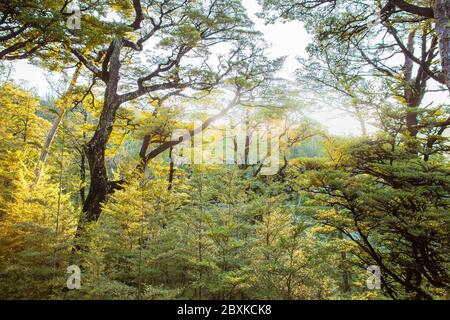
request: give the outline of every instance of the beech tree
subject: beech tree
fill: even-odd
[[[375,135],[368,135],[360,141],[344,142],[339,155],[328,154],[331,162],[313,169],[305,188],[319,205],[326,205],[326,209],[317,208],[314,215],[323,224],[341,232],[346,240],[358,246],[351,253],[366,266],[370,264],[379,264],[384,276],[383,291],[392,298],[433,299],[442,295],[448,288],[448,275],[446,271],[446,255],[432,254],[432,261],[425,261],[416,250],[428,251],[432,248],[448,246],[443,236],[447,233],[444,225],[435,225],[435,230],[424,230],[434,223],[430,220],[442,221],[446,205],[446,161],[441,158],[448,148],[445,132],[449,124],[448,105],[444,103],[431,103],[424,106],[424,97],[435,91],[445,92],[447,84],[446,75],[446,58],[441,45],[446,42],[436,17],[445,15],[441,1],[436,1],[428,7],[422,7],[403,1],[374,2],[370,1],[291,1],[281,3],[277,1],[261,1],[267,19],[298,19],[305,22],[305,28],[315,36],[308,48],[309,59],[301,59],[303,68],[299,70],[299,79],[320,92],[327,88],[350,99],[346,101],[358,118],[358,113],[366,114],[379,132]],[[422,192],[432,191],[434,184],[441,185],[432,195],[422,197]],[[425,240],[425,233],[434,237]],[[422,176],[418,182],[412,176]],[[427,175],[429,171],[436,180]]]
[[[296,79],[282,78],[284,57],[275,57],[264,37],[246,14],[247,3],[236,0],[78,0],[80,15],[72,11],[75,0],[1,1],[0,5],[0,298],[9,299],[448,299],[450,290],[449,258],[449,159],[448,48],[448,0],[340,0],[259,0],[266,22],[301,21],[312,37],[296,70]],[[360,122],[361,134],[352,136],[332,135],[313,113],[319,107],[324,111],[344,110]],[[67,283],[66,267],[75,265],[82,269],[81,288],[72,291]],[[43,71],[49,87],[28,88],[37,78],[34,73],[21,75],[29,63]],[[371,290],[366,267],[375,265],[381,270],[381,290]],[[80,17],[79,26],[69,23]],[[19,86],[22,77],[29,83]]]
[[[294,1],[282,4],[275,1],[262,1],[263,8],[275,11],[267,10],[265,15],[269,20],[279,17],[286,19],[299,19],[305,22],[306,29],[314,34],[314,41],[308,46],[309,59],[300,60],[305,67],[299,72],[299,79],[309,87],[329,88],[349,98],[347,105],[352,105],[352,112],[360,121],[379,111],[383,104],[399,102],[404,105],[404,138],[409,140],[409,150],[413,153],[419,152],[417,134],[424,125],[437,134],[426,142],[430,145],[436,142],[435,137],[441,136],[450,123],[450,117],[437,122],[424,118],[424,114],[443,111],[445,106],[431,104],[423,107],[424,97],[432,92],[444,90],[446,57],[442,53],[442,42],[446,39],[439,36],[436,27],[440,24],[433,20],[434,14],[433,9],[408,4],[404,1],[388,1],[378,4],[371,1],[345,1],[341,2],[331,1]],[[435,9],[437,16],[442,13],[442,6]],[[424,16],[412,16],[420,13]],[[362,123],[364,132],[366,123]],[[444,65],[439,69],[438,64]]]
[[[82,1],[66,0],[61,1],[55,0],[33,0],[19,1],[13,0],[0,3],[0,60],[13,60],[42,58],[47,59],[58,54],[61,45],[68,37],[73,41],[95,44],[104,41],[104,37],[98,37],[98,34],[106,35],[121,31],[120,27],[108,21],[103,21],[98,17],[107,13],[109,1],[80,0]],[[79,25],[83,24],[85,29],[81,37],[80,32],[71,20],[75,18],[82,20]],[[79,14],[75,15],[75,8]]]
[[[105,201],[107,194],[118,188],[119,183],[108,179],[105,157],[105,153],[115,120],[117,112],[122,105],[149,94],[156,96],[175,95],[186,89],[204,91],[211,90],[233,67],[237,54],[245,43],[251,42],[255,34],[241,4],[237,1],[230,2],[218,1],[205,2],[175,1],[149,2],[134,1],[131,8],[124,4],[123,10],[119,12],[120,22],[123,26],[129,26],[128,33],[116,37],[106,46],[101,45],[91,48],[87,54],[86,47],[75,43],[67,44],[69,52],[80,61],[91,72],[93,77],[102,81],[104,93],[103,106],[96,130],[84,149],[89,164],[90,186],[83,209],[86,214],[87,221],[94,221],[98,219],[101,209],[101,203]],[[223,47],[229,55],[219,54],[215,62],[212,62],[213,46],[226,43],[231,45]],[[133,11],[133,19],[128,18]]]
[[[379,24],[385,25],[387,33],[391,33],[398,47],[413,63],[418,64],[427,76],[446,86],[449,91],[449,54],[450,50],[449,35],[450,30],[448,23],[450,17],[448,0],[426,1],[428,7],[420,1],[390,0],[382,1],[341,1],[329,0],[305,1],[297,0],[287,1],[261,0],[264,16],[272,21],[278,18],[287,20],[298,19],[305,21],[307,28],[313,28],[318,19],[322,25],[318,39],[329,39],[333,37],[342,41],[340,46],[348,48],[358,42],[358,38],[364,37],[372,33],[372,28]],[[434,25],[435,32],[426,34],[424,38],[430,39],[435,38],[431,42],[435,41],[439,46],[441,70],[436,69],[435,65],[424,59],[424,53],[420,56],[415,55],[414,51],[401,38],[397,33],[398,27],[402,28],[403,25]]]

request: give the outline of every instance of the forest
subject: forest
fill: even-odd
[[[0,5],[0,299],[217,300],[450,300],[450,142],[450,0],[1,0]],[[290,42],[306,44],[303,56],[277,49],[260,29],[277,25],[289,26],[292,33],[275,35]],[[338,134],[312,115],[318,110],[355,119],[343,125],[359,134]],[[39,81],[38,72],[48,81]],[[20,69],[26,81],[19,80]]]

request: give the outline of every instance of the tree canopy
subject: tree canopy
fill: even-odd
[[[0,299],[287,299],[450,299],[449,135],[450,51],[450,3],[445,0],[404,1],[259,0],[258,18],[269,24],[298,21],[312,37],[291,78],[282,75],[288,53],[277,55],[247,10],[247,1],[231,0],[146,0],[14,1],[0,3]],[[318,109],[349,114],[359,125],[360,135],[346,136],[332,133],[313,115]],[[50,88],[45,96],[16,78],[14,68],[24,61],[49,75]],[[81,288],[67,287],[67,269],[70,265],[81,269]],[[374,289],[367,282],[373,267],[380,269],[379,287]]]

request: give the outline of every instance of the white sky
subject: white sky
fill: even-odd
[[[276,24],[265,25],[263,21],[254,15],[261,10],[256,0],[244,0],[243,2],[247,9],[249,16],[255,23],[255,28],[263,33],[267,42],[272,45],[270,52],[272,57],[288,56],[285,63],[281,76],[290,79],[294,79],[296,70],[299,66],[296,57],[301,56],[306,58],[306,52],[305,48],[311,39],[310,35],[304,29],[302,23],[298,22],[274,23]],[[333,111],[331,107],[326,110],[316,111],[310,110],[307,114],[309,117],[315,119],[328,129],[330,133],[341,135],[356,135],[361,133],[358,121],[349,115],[339,111]]]
[[[255,13],[259,11],[260,7],[255,0],[244,0],[243,2],[247,9],[250,17],[255,23],[255,28],[263,33],[267,42],[272,46],[270,52],[271,57],[287,56],[284,68],[280,74],[283,78],[293,79],[295,76],[295,71],[299,66],[296,59],[297,55],[305,57],[305,49],[310,39],[310,37],[299,22],[277,23],[269,25],[265,25],[263,21],[255,16]],[[352,117],[340,111],[333,110],[332,106],[326,110],[316,111],[312,110],[307,113],[308,116],[318,121],[329,130],[330,133],[341,135],[349,135],[360,134],[360,128],[358,122]],[[25,61],[14,62],[14,70],[13,77],[17,82],[26,81],[29,88],[35,88],[42,97],[51,90],[43,70],[29,64]]]

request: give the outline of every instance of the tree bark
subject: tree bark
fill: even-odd
[[[81,204],[84,205],[86,197],[85,195],[86,171],[86,156],[84,152],[81,148],[80,153],[80,180],[81,184],[80,191],[80,196]],[[82,109],[82,112],[84,120],[84,124],[87,125],[88,115],[86,110]],[[84,133],[83,131],[83,142],[82,140],[83,146],[86,142],[87,136],[85,131]]]
[[[405,118],[406,132],[409,137],[408,141],[406,143],[409,154],[417,155],[419,144],[416,138],[419,132],[418,123],[419,107],[421,104],[426,91],[426,87],[429,77],[421,66],[417,71],[417,73],[413,74],[414,70],[414,62],[409,54],[404,53],[405,60],[403,69],[404,75],[404,97],[407,109],[406,108]],[[415,47],[415,41],[416,31],[411,31],[408,37],[407,51],[413,55]],[[423,51],[426,48],[427,40],[423,34],[421,45]],[[428,53],[423,52],[423,61],[426,61]]]
[[[80,176],[81,186],[79,192],[80,190],[80,198],[81,204],[83,204],[84,205],[86,197],[85,194],[85,185],[84,185],[86,181],[86,160],[85,155],[82,151],[80,162],[81,160],[80,167]]]
[[[411,137],[415,137],[417,134],[417,112],[418,102],[417,95],[418,93],[414,85],[414,81],[412,73],[414,64],[412,60],[409,56],[405,54],[405,58],[404,67],[403,66],[405,80],[404,91],[404,97],[407,105],[406,118],[406,127]],[[414,48],[415,44],[414,39],[415,35],[415,31],[413,31],[409,34],[408,39],[407,48],[409,52],[414,53]]]
[[[101,203],[105,201],[106,197],[112,186],[108,179],[105,161],[105,154],[107,143],[111,134],[117,111],[121,103],[117,93],[119,78],[119,72],[121,65],[119,58],[122,45],[122,40],[115,40],[112,44],[112,51],[109,64],[108,77],[104,99],[104,103],[97,128],[93,136],[84,148],[90,171],[90,188],[83,207],[83,211],[87,222],[95,221],[99,218],[101,210]]]
[[[174,163],[172,154],[173,150],[173,147],[170,147],[169,152],[169,162],[170,160],[169,169],[168,186],[168,188],[169,192],[172,188],[174,175],[175,168],[174,170]]]
[[[411,4],[403,0],[391,0],[388,2],[392,3],[402,10],[406,12],[429,18],[433,18],[433,11],[432,9],[427,7],[423,7]],[[447,0],[442,0],[445,1]]]
[[[342,275],[342,290],[345,294],[351,290],[350,285],[350,276],[348,270],[347,264],[348,264],[346,252],[342,251],[341,254]],[[343,235],[342,231],[338,231],[338,239],[343,240]]]
[[[433,6],[435,25],[435,29],[438,36],[439,42],[439,48],[441,60],[442,71],[442,75],[448,90],[450,91],[450,0],[435,0]]]
[[[150,134],[146,134],[145,136],[144,134],[143,140],[140,151],[139,155],[140,157],[140,161],[137,167],[137,171],[141,174],[143,174],[145,171],[147,164],[147,159],[146,154],[151,141],[151,136]]]

